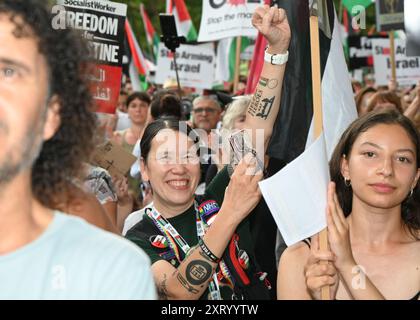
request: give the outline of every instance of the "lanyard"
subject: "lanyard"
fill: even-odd
[[[169,246],[174,252],[176,257],[181,264],[182,260],[178,248],[178,245],[184,253],[186,258],[191,248],[182,236],[177,231],[167,219],[165,218],[153,207],[146,209],[146,213],[163,235],[167,238]],[[199,239],[203,238],[209,226],[203,221],[198,209],[197,202],[194,201],[195,212],[196,216],[196,223],[197,235]],[[211,300],[221,300],[221,297],[217,272],[213,273],[213,279],[209,285]],[[221,272],[228,282],[233,289],[233,279],[225,263],[224,263],[222,259],[219,265]]]

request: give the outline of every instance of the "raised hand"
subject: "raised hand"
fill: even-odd
[[[328,189],[327,218],[327,225],[329,245],[336,258],[335,265],[338,269],[348,265],[353,265],[355,263],[351,248],[349,230],[349,226],[338,200],[335,188],[335,182],[330,182]]]
[[[291,35],[290,27],[287,18],[286,12],[282,9],[280,9],[275,6],[270,8],[267,4],[262,7],[258,7],[255,11],[252,18],[252,23],[255,28],[266,38],[269,46],[270,53],[285,53],[289,46]]]
[[[222,208],[230,212],[234,215],[238,222],[242,221],[255,207],[261,199],[261,193],[259,189],[258,183],[262,178],[264,174],[260,171],[256,172],[257,168],[257,163],[255,159],[251,154],[247,154],[240,162],[236,168],[231,178],[231,180],[226,190]]]

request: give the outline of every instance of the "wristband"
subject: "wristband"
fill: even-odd
[[[265,51],[264,57],[264,61],[271,63],[273,65],[282,65],[286,63],[288,61],[289,51],[288,51],[284,54],[271,54],[267,52],[267,48]]]
[[[220,259],[221,258],[216,257],[206,245],[202,239],[199,240],[199,245],[203,253],[213,262],[217,264],[219,263]]]

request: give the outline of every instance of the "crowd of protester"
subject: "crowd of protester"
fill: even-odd
[[[352,83],[358,117],[341,136],[330,161],[331,182],[328,187],[327,216],[329,248],[321,251],[317,235],[278,252],[268,252],[263,241],[265,231],[255,227],[255,214],[270,215],[267,206],[259,206],[261,199],[258,182],[265,178],[269,157],[252,153],[257,148],[251,138],[259,128],[264,130],[264,145],[266,149],[279,111],[285,64],[265,63],[260,77],[278,85],[268,87],[262,80],[257,87],[258,95],[244,96],[242,88],[233,97],[212,92],[197,93],[180,90],[172,83],[152,87],[146,92],[134,92],[129,78],[124,77],[115,115],[96,115],[83,72],[83,58],[87,49],[79,37],[70,30],[51,30],[48,9],[36,0],[5,0],[0,2],[0,137],[3,148],[0,163],[0,298],[9,299],[284,299],[321,299],[321,288],[328,285],[333,299],[420,299],[420,191],[418,185],[420,174],[420,85],[402,89],[393,81],[386,87],[377,87],[372,83]],[[253,24],[267,40],[269,54],[286,54],[289,45],[290,29],[283,9],[265,6],[257,9],[253,16]],[[91,162],[91,153],[106,141],[112,141],[137,159],[125,176],[114,176]],[[263,96],[275,100],[267,117],[263,118],[252,112]],[[239,155],[231,149],[241,139],[249,153]],[[355,285],[354,275],[363,280],[363,287]],[[281,258],[277,266],[276,255]]]

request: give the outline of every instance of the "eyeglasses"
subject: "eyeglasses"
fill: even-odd
[[[212,108],[196,108],[198,109],[193,109],[192,112],[196,114],[199,114],[205,112],[211,114],[213,114],[217,112],[217,110]]]

